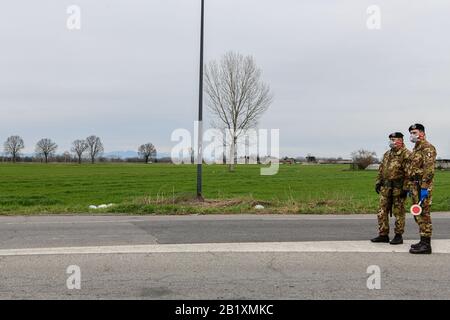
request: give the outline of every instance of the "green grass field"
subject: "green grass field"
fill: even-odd
[[[279,173],[273,176],[260,176],[258,165],[242,165],[237,167],[235,172],[229,172],[225,166],[218,165],[204,166],[204,195],[207,201],[203,203],[197,203],[192,200],[196,189],[196,167],[188,165],[180,166],[164,164],[98,164],[94,165],[56,164],[0,164],[0,214],[90,213],[169,214],[210,213],[371,213],[376,211],[378,199],[373,187],[376,172],[364,171],[350,171],[345,165],[281,165]],[[436,176],[433,211],[450,211],[450,171],[438,171]],[[87,206],[114,203],[114,207],[98,210],[89,210]],[[254,204],[264,204],[265,210],[255,211]]]

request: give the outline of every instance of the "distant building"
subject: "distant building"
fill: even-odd
[[[354,162],[351,160],[339,159],[341,160],[334,159],[330,158],[332,159],[319,159],[317,162],[320,164],[351,164]]]
[[[306,159],[307,163],[317,163],[317,161],[316,157],[309,154],[310,155],[307,155]]]
[[[373,164],[369,165],[366,169],[366,170],[370,170],[377,171],[379,170],[380,164]]]
[[[439,169],[450,169],[450,159],[438,159],[436,162],[436,168]]]
[[[351,164],[349,165],[353,164],[353,160],[347,160],[343,159],[345,160],[338,160],[337,159],[336,164]]]
[[[439,169],[450,169],[450,159],[440,159],[436,160],[436,168]],[[380,166],[380,164],[371,164],[365,169],[368,170],[378,170]]]
[[[286,157],[282,159],[279,162],[282,164],[295,164],[296,162],[297,161],[293,158]]]

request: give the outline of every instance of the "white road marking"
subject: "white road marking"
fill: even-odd
[[[80,221],[52,221],[44,222],[46,221],[36,222],[31,221],[21,222],[8,222],[3,224],[8,225],[16,225],[33,224],[37,224],[35,225],[42,224],[81,224],[102,223],[124,223],[141,222],[145,222],[149,220],[140,220],[134,219],[136,220],[100,220]]]
[[[258,221],[279,221],[294,220],[298,221],[307,220],[319,221],[327,220],[331,221],[342,220],[376,220],[376,213],[371,214],[358,214],[340,215],[318,214],[285,215],[283,214],[257,214],[207,215],[182,215],[178,216],[170,215],[143,216],[136,217],[123,215],[118,215],[112,216],[108,215],[104,216],[104,220],[95,220],[96,216],[78,216],[72,215],[36,216],[32,217],[28,216],[0,216],[0,224],[7,225],[15,225],[34,224],[38,225],[53,224],[68,224],[115,223],[149,222],[156,221],[239,221],[243,220]],[[432,219],[450,219],[450,212],[432,212]],[[408,214],[407,219],[413,219],[412,215]],[[52,221],[52,219],[59,220],[61,221]]]
[[[368,241],[315,241],[311,242],[270,242],[248,243],[216,243],[194,244],[168,244],[146,245],[103,246],[79,247],[32,248],[22,249],[6,249],[0,250],[0,256],[19,256],[42,255],[66,255],[89,254],[134,254],[157,253],[205,253],[212,252],[235,253],[270,252],[343,252],[366,253],[405,253],[409,251],[410,245],[415,241],[405,241],[405,244],[393,246],[389,244],[374,244]],[[450,239],[440,240],[432,240],[433,253],[450,253]]]

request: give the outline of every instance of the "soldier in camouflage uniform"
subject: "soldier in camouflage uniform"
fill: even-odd
[[[384,154],[377,178],[375,190],[380,195],[380,204],[378,214],[378,228],[379,236],[370,241],[377,242],[389,243],[389,214],[394,214],[395,218],[395,236],[390,244],[394,245],[403,243],[403,236],[405,225],[405,207],[406,193],[404,190],[406,164],[411,152],[404,146],[403,133],[397,132],[389,135],[391,149]]]
[[[419,124],[410,126],[409,131],[411,135],[411,142],[415,143],[415,146],[411,155],[410,155],[407,167],[407,188],[412,198],[414,204],[420,203],[422,207],[422,213],[414,217],[420,229],[420,242],[411,246],[410,253],[417,254],[431,254],[432,250],[431,245],[432,228],[431,213],[432,196],[436,157],[437,155],[435,147],[426,140],[425,129],[423,125]]]

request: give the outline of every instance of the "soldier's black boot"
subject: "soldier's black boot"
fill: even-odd
[[[413,254],[430,254],[432,253],[431,242],[431,238],[429,237],[421,237],[421,242],[416,247],[412,248],[411,248],[409,252]]]
[[[389,236],[387,235],[379,235],[378,237],[371,239],[371,242],[378,243],[389,243]]]
[[[391,245],[396,245],[403,244],[403,239],[401,234],[395,234],[395,236],[390,242]]]
[[[414,244],[411,245],[411,248],[415,249],[419,248],[422,244],[422,242],[425,240],[422,240],[426,237],[422,237],[421,235],[420,240],[418,243]]]
[[[422,240],[421,239],[418,243],[414,244],[411,245],[411,248],[415,249],[419,247],[421,244]]]

